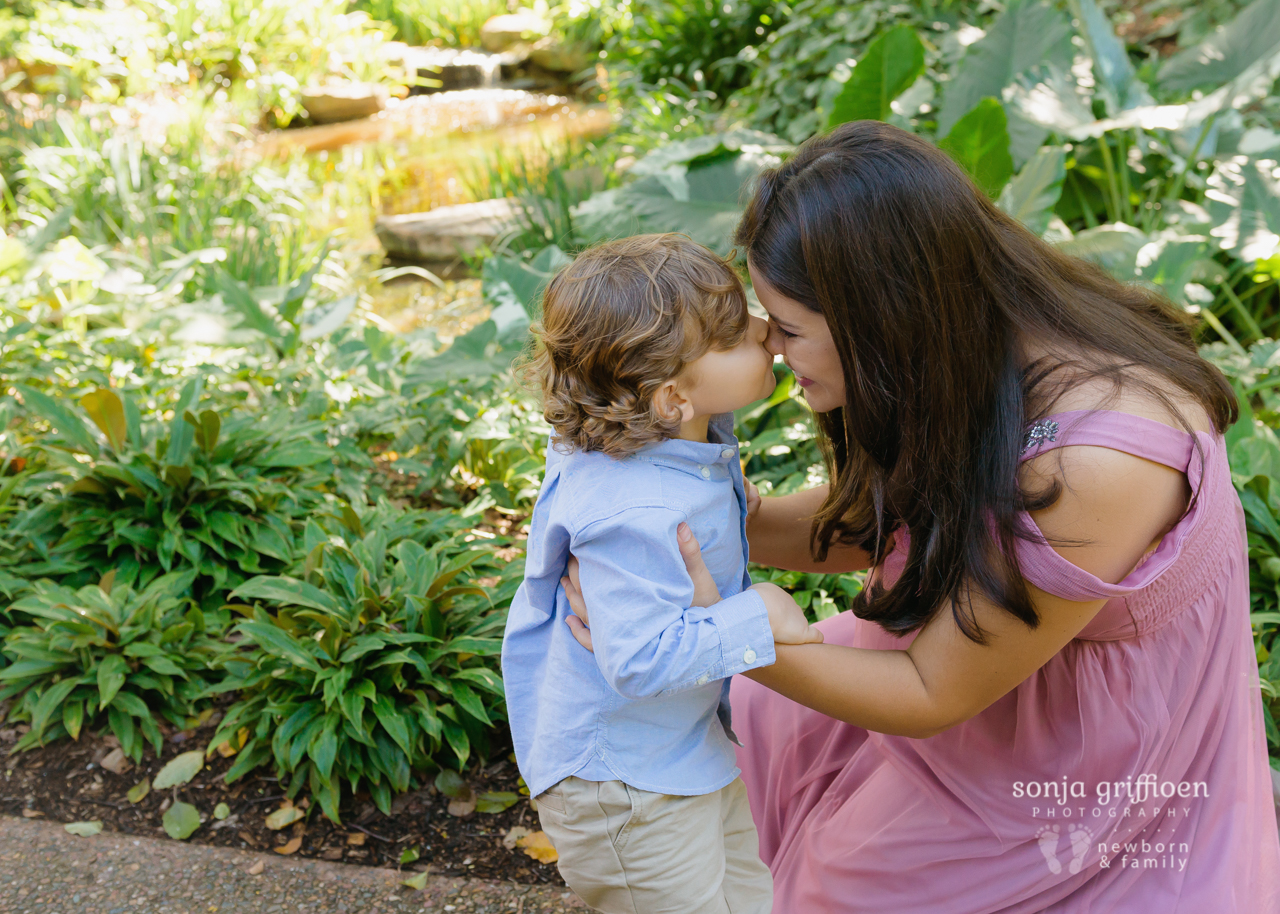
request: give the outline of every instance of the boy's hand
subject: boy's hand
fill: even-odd
[[[765,582],[752,585],[751,589],[757,591],[765,602],[775,643],[791,644],[820,643],[824,640],[821,631],[810,625],[801,609],[790,594],[774,584]]]

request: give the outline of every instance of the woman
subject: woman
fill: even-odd
[[[742,767],[781,914],[837,912],[1280,912],[1280,859],[1250,626],[1243,515],[1230,481],[1222,433],[1236,418],[1236,402],[1222,375],[1198,357],[1187,320],[1163,299],[1055,251],[1001,212],[936,147],[880,122],[857,122],[807,142],[789,161],[763,175],[737,233],[757,293],[772,321],[768,347],[791,367],[817,417],[832,483],[791,497],[749,498],[751,559],[780,568],[827,572],[873,569],[854,609],[822,623],[826,644],[777,648],[777,664],[735,679],[732,698]],[[702,576],[696,547],[685,555],[706,602],[719,600]]]

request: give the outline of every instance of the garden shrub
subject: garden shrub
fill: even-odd
[[[240,754],[225,778],[231,782],[261,764],[272,764],[291,797],[306,787],[330,819],[338,821],[343,791],[367,790],[380,810],[389,814],[391,797],[415,785],[415,773],[463,764],[490,751],[490,729],[503,718],[501,676],[495,671],[506,607],[520,581],[519,563],[503,564],[489,550],[472,548],[449,534],[463,525],[453,512],[397,512],[385,505],[359,516],[354,510],[344,512],[341,534],[311,521],[306,525],[306,560],[289,575],[253,577],[232,595],[248,602],[233,607],[247,617],[233,628],[244,640],[220,662],[228,677],[216,690],[240,693],[222,721],[209,749],[228,741]]]
[[[30,593],[13,603],[6,615],[32,621],[14,626],[5,638],[4,652],[14,661],[0,672],[0,700],[13,699],[7,719],[29,724],[30,729],[16,742],[16,750],[30,749],[67,736],[77,740],[82,732],[106,725],[128,757],[140,762],[145,741],[159,754],[163,738],[153,716],[156,712],[180,730],[186,727],[199,699],[217,675],[212,666],[220,645],[205,633],[204,616],[187,596],[195,572],[188,570],[161,575],[140,590],[116,581],[115,571],[108,571],[99,582],[75,589],[46,581],[35,582]]]

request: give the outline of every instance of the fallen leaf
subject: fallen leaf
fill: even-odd
[[[494,814],[500,813],[518,802],[520,798],[517,794],[509,792],[486,792],[478,795],[475,808],[479,813]]]
[[[117,747],[111,750],[100,762],[101,767],[118,775],[122,775],[132,768],[132,765],[126,757],[121,749]]]
[[[219,802],[215,807],[213,814],[215,819],[220,821],[226,819],[230,814],[230,807],[224,802]]]
[[[362,846],[365,844],[367,836],[363,833],[359,832],[348,833],[346,840],[346,844],[353,846]]]
[[[246,872],[250,875],[260,875],[264,870],[264,861],[258,860],[249,867]]]
[[[400,862],[402,865],[412,863],[416,861],[420,858],[420,853],[417,847],[404,848],[400,857]]]
[[[290,805],[279,809],[267,816],[265,824],[271,830],[279,830],[303,818],[305,811]]]
[[[415,890],[420,891],[424,890],[425,888],[429,873],[425,871],[402,880],[401,884]]]
[[[254,847],[261,847],[262,845],[257,836],[250,832],[245,830],[242,830],[237,833],[239,837],[247,843]]]
[[[64,826],[65,831],[73,835],[84,837],[90,837],[99,834],[103,828],[103,823],[99,820],[83,821],[69,823]]]
[[[514,826],[505,834],[502,840],[503,846],[509,850],[515,850],[519,840],[532,833],[530,829],[522,826]]]
[[[470,786],[457,771],[450,769],[441,769],[434,782],[436,787],[440,792],[453,799],[464,799],[472,796],[472,790]]]
[[[23,818],[34,818],[41,817],[45,814],[36,810],[23,808],[22,812]]]
[[[525,854],[542,863],[555,863],[558,859],[558,854],[551,841],[544,831],[538,830],[518,840],[517,845],[522,848]]]
[[[152,786],[157,790],[161,790],[184,785],[188,783],[204,768],[204,752],[200,750],[193,750],[176,756],[163,766],[154,779]]]
[[[477,804],[476,798],[473,796],[467,799],[455,799],[450,801],[447,808],[449,815],[461,818],[467,818],[474,814]]]
[[[320,855],[321,859],[333,861],[343,859],[345,851],[342,847],[335,847],[331,848],[325,848]]]
[[[126,796],[130,803],[136,804],[142,801],[150,793],[151,785],[148,779],[146,777],[127,792]]]
[[[162,819],[164,830],[172,837],[178,840],[184,840],[197,830],[201,823],[198,810],[190,804],[183,802],[177,802],[165,813]]]
[[[303,843],[303,836],[296,836],[284,845],[273,848],[276,853],[283,855],[290,855],[298,851]]]

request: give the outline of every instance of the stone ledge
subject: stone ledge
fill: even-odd
[[[509,197],[472,203],[441,207],[426,212],[378,217],[375,222],[375,233],[389,255],[396,258],[415,261],[449,261],[474,254],[480,247],[492,244],[502,234],[515,226],[519,210],[515,201]]]

